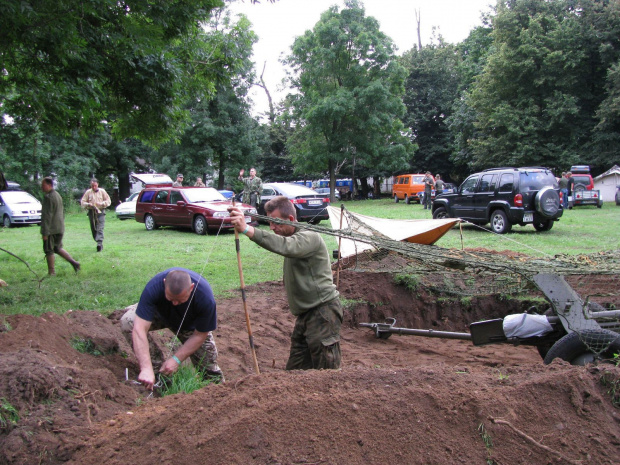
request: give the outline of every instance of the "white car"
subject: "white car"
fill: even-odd
[[[15,225],[32,224],[40,225],[41,221],[41,213],[42,205],[37,199],[27,192],[21,191],[2,191],[0,194],[0,217],[2,220],[2,225],[7,228]]]
[[[118,219],[122,220],[129,219],[134,219],[136,210],[136,203],[139,193],[135,193],[130,195],[127,199],[116,207],[115,211]]]

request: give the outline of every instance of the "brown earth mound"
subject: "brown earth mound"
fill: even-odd
[[[392,274],[341,272],[340,289],[347,308],[342,334],[343,370],[336,371],[284,372],[294,318],[290,315],[281,283],[265,283],[248,289],[248,301],[261,376],[254,375],[241,299],[219,300],[216,339],[227,383],[210,386],[191,394],[151,399],[143,388],[133,383],[138,371],[135,358],[117,323],[121,310],[107,318],[92,312],[47,313],[41,317],[20,315],[3,317],[0,335],[0,395],[20,412],[18,424],[0,426],[0,463],[89,463],[344,464],[393,463],[406,464],[488,463],[507,464],[584,463],[603,464],[620,463],[620,411],[612,405],[612,389],[620,390],[620,369],[613,367],[574,367],[560,361],[545,367],[535,348],[500,345],[476,347],[467,341],[394,336],[387,340],[376,339],[371,331],[357,326],[359,322],[382,322],[385,317],[396,317],[398,326],[466,332],[469,322],[525,311],[530,305],[543,305],[537,294],[532,301],[491,297],[440,299],[422,286],[414,289],[396,285]],[[81,353],[72,347],[77,339],[90,340],[101,355]],[[164,350],[171,334],[153,332],[155,349]]]

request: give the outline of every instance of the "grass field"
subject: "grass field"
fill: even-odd
[[[119,221],[112,212],[107,215],[103,253],[96,253],[85,212],[67,214],[64,246],[82,265],[82,271],[76,276],[70,265],[57,256],[56,277],[46,278],[47,269],[43,253],[39,227],[0,228],[0,246],[26,261],[38,276],[34,275],[22,262],[0,250],[0,278],[8,282],[8,287],[0,288],[0,314],[24,313],[37,315],[50,311],[62,313],[70,309],[93,310],[106,314],[138,301],[145,283],[158,272],[173,266],[182,266],[203,274],[210,283],[217,297],[229,296],[239,290],[239,278],[233,232],[226,232],[219,235],[199,236],[187,230],[162,229],[148,233],[143,225],[132,220]],[[538,233],[531,227],[514,227],[510,234],[499,236],[473,226],[464,226],[461,231],[456,227],[438,242],[437,246],[461,248],[461,241],[465,247],[482,247],[494,250],[512,250],[538,256],[586,253],[619,248],[620,240],[617,230],[620,223],[620,207],[607,203],[602,209],[582,207],[567,211],[548,233]],[[245,285],[281,279],[282,258],[260,248],[246,238],[241,237],[241,248]],[[351,211],[378,217],[397,219],[430,218],[430,212],[417,205],[395,204],[391,199],[367,201],[346,202],[345,207]],[[331,236],[325,236],[329,251],[337,248],[337,240]],[[322,222],[327,228],[330,222]]]

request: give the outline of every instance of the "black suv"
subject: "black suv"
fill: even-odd
[[[461,218],[476,224],[484,225],[490,222],[493,231],[500,234],[508,233],[514,224],[522,225],[532,224],[537,231],[548,231],[563,213],[560,201],[558,182],[550,170],[538,167],[526,167],[522,168],[499,168],[489,169],[469,176],[454,193],[438,196],[432,203],[433,218]]]

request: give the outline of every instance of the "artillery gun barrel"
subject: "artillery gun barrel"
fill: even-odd
[[[366,327],[374,329],[376,338],[387,339],[392,334],[411,335],[449,339],[472,340],[472,337],[470,333],[466,333],[442,331],[417,329],[401,328],[393,326],[396,320],[392,318],[388,318],[385,323],[359,323],[359,327]]]

